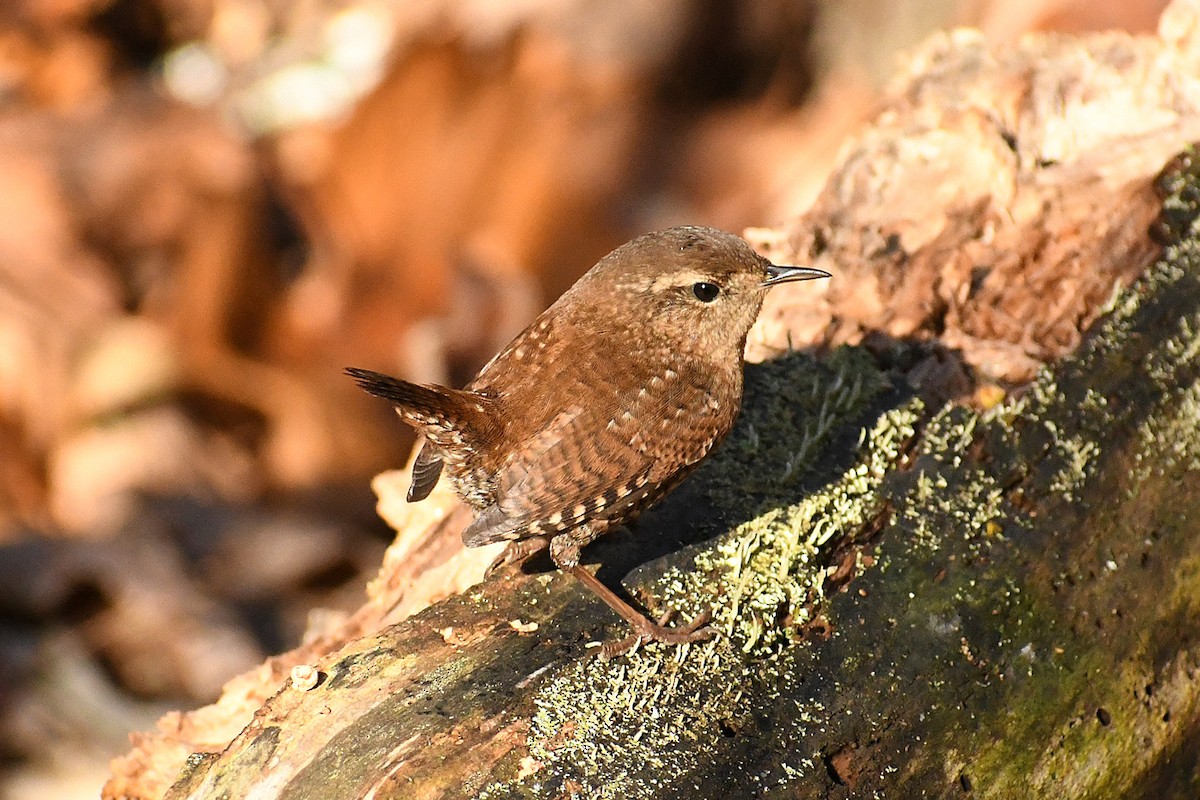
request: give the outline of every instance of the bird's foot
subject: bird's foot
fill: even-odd
[[[537,536],[510,542],[507,546],[492,562],[485,571],[484,578],[489,577],[498,570],[510,564],[520,564],[549,547],[550,539],[546,536]]]
[[[708,625],[712,618],[711,612],[707,609],[686,625],[675,627],[666,627],[675,612],[669,609],[656,623],[642,617],[639,623],[631,623],[635,633],[620,640],[607,643],[601,647],[600,658],[607,660],[634,651],[647,641],[655,641],[667,644],[679,644],[709,640],[717,635],[717,631]]]

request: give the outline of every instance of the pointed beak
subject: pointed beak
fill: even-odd
[[[769,287],[786,282],[810,280],[831,277],[830,273],[823,270],[808,267],[778,266],[772,264],[767,266],[769,276],[760,286]]]

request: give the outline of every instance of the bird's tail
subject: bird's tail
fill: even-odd
[[[453,450],[475,446],[477,441],[491,432],[495,422],[490,410],[491,398],[472,392],[431,385],[419,385],[365,369],[349,368],[344,371],[355,380],[361,388],[371,394],[390,401],[404,420],[416,428],[438,447]]]

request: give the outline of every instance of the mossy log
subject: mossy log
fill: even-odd
[[[1162,259],[1116,301],[1077,352],[1041,373],[1026,392],[983,412],[955,406],[934,414],[890,380],[864,351],[846,347],[823,359],[797,353],[750,369],[748,403],[733,438],[675,495],[626,534],[593,548],[611,582],[645,559],[624,581],[656,611],[661,603],[687,613],[712,605],[720,638],[682,647],[649,646],[609,662],[596,658],[592,642],[625,633],[606,608],[564,574],[510,572],[318,661],[316,685],[289,683],[270,699],[224,752],[193,756],[167,797],[405,798],[702,797],[1023,797],[1049,794],[1070,798],[1196,796],[1200,767],[1192,745],[1200,731],[1200,306],[1200,239],[1194,231],[1197,165],[1185,155],[1159,181],[1171,194],[1159,229],[1172,243]]]

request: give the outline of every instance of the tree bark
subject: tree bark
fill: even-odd
[[[893,106],[859,139],[812,214],[769,239],[776,256],[833,258],[847,266],[820,306],[804,306],[781,290],[754,345],[762,356],[789,340],[842,346],[747,366],[747,399],[735,433],[690,481],[635,525],[588,548],[608,584],[623,583],[650,611],[713,609],[720,638],[676,648],[651,645],[612,662],[595,659],[594,643],[626,632],[609,610],[564,574],[510,571],[392,625],[406,589],[386,567],[364,611],[233,684],[220,705],[168,720],[115,770],[106,797],[565,797],[1027,797],[1050,793],[1071,798],[1187,796],[1200,789],[1200,765],[1190,747],[1200,727],[1200,373],[1200,238],[1194,230],[1200,171],[1190,154],[1172,162],[1155,185],[1154,172],[1195,128],[1198,99],[1164,77],[1196,63],[1196,4],[1176,3],[1159,36],[1039,40],[994,53],[977,41],[945,36],[914,58],[913,72],[892,93]],[[1054,151],[1048,112],[1034,102],[993,127],[979,108],[952,107],[954,81],[1027,98],[1054,78],[1063,95],[1088,98],[1088,80],[1124,81],[1176,113],[1175,122],[1134,133],[1109,126],[1079,149]],[[919,122],[965,153],[970,130],[990,157],[969,163],[896,155]],[[433,566],[458,522],[439,505],[417,552]],[[941,176],[948,188],[916,209],[899,198],[900,186],[919,193]],[[1059,361],[1001,402],[995,401],[1053,357]],[[1100,302],[1140,273],[1105,309]],[[1098,319],[1081,345],[1077,331]],[[969,176],[992,175],[982,189]]]

